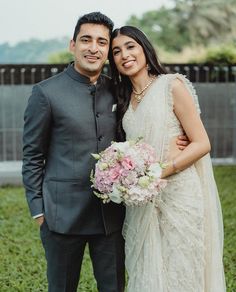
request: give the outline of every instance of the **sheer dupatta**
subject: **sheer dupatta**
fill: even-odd
[[[209,153],[208,154],[195,163],[196,168],[200,179],[204,195],[204,216],[205,238],[205,292],[221,292],[226,291],[225,279],[223,265],[223,242],[224,238],[222,212],[217,189],[213,173],[212,165]]]

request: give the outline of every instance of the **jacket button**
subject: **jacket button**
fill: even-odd
[[[98,137],[99,142],[100,141],[104,138],[103,137],[102,135]]]
[[[96,113],[96,117],[99,118],[100,114],[98,113]]]

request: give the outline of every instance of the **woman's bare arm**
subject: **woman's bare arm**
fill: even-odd
[[[210,144],[208,136],[198,113],[192,97],[189,93],[187,89],[181,80],[175,79],[172,84],[172,88],[174,107],[174,111],[182,126],[190,142],[188,146],[182,151],[172,160],[167,163],[167,167],[163,171],[162,176],[163,178],[175,173],[178,170],[183,170],[191,165],[203,156],[210,151]]]

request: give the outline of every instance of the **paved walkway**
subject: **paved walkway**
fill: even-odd
[[[20,161],[6,161],[4,162],[0,162],[0,186],[3,185],[9,184],[18,185],[22,185],[22,179],[21,172],[22,162]]]

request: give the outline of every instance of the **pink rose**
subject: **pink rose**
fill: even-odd
[[[135,165],[134,162],[129,158],[131,157],[124,157],[122,161],[121,162],[122,167],[126,170],[130,170],[134,169]]]

